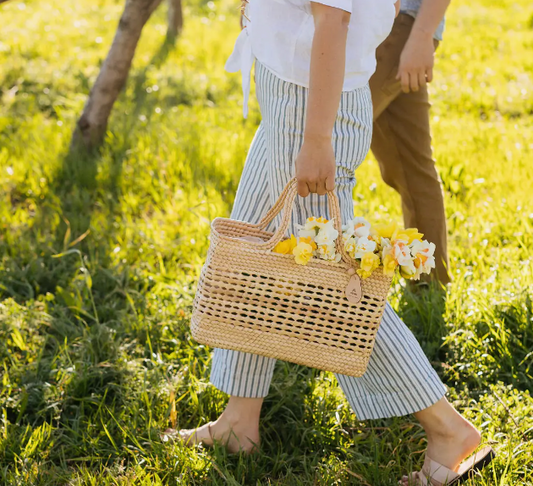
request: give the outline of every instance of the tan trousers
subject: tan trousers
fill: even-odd
[[[374,128],[371,149],[379,164],[383,180],[400,194],[405,227],[417,227],[427,240],[436,243],[436,270],[433,274],[442,284],[449,283],[447,248],[447,232],[442,187],[432,154],[429,115],[430,106],[427,89],[423,88],[417,92],[403,93],[399,82],[396,78],[401,53],[410,34],[414,21],[412,17],[401,13],[396,20],[390,35],[377,49],[377,69],[370,82],[374,112]],[[439,44],[435,40],[435,48]]]

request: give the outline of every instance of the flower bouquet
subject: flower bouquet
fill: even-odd
[[[403,229],[395,223],[371,225],[365,218],[359,217],[347,222],[342,228],[342,240],[344,249],[349,256],[359,263],[357,274],[363,279],[370,277],[375,269],[382,267],[384,275],[393,276],[397,270],[403,278],[418,280],[422,274],[429,274],[435,266],[435,244],[422,239],[423,235],[415,228]],[[296,264],[305,265],[313,258],[318,258],[322,260],[340,262],[341,256],[336,249],[336,241],[340,233],[334,228],[334,221],[322,218],[310,217],[305,224],[298,227],[298,238],[293,235],[289,238],[281,241],[272,250],[277,253],[294,255]]]

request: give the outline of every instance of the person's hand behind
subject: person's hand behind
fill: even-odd
[[[296,172],[298,194],[303,197],[307,197],[311,193],[317,193],[320,195],[325,195],[327,191],[333,190],[335,186],[335,158],[331,140],[327,137],[322,138],[309,138],[305,140],[297,157],[295,166]]]
[[[406,93],[413,91],[417,91],[433,80],[433,72],[435,49],[433,36],[423,32],[413,30],[404,48],[400,57],[399,67],[397,77],[401,82],[402,91]]]

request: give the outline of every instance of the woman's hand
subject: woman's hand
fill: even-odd
[[[335,157],[330,137],[306,137],[296,160],[296,167],[297,189],[299,196],[306,197],[311,193],[317,193],[320,195],[325,195],[327,191],[333,190],[335,186]]]

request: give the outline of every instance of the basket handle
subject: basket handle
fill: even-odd
[[[273,206],[255,226],[260,229],[265,229],[270,222],[282,211],[282,220],[280,224],[269,241],[262,244],[246,243],[255,246],[263,246],[268,249],[273,249],[283,238],[290,223],[292,215],[292,210],[297,193],[297,179],[294,178],[290,180]],[[336,250],[341,256],[342,260],[351,265],[354,263],[350,256],[345,252],[342,240],[342,224],[340,208],[338,198],[334,191],[328,191],[327,193],[330,218],[334,220],[334,227],[338,232],[338,236],[336,240]]]

